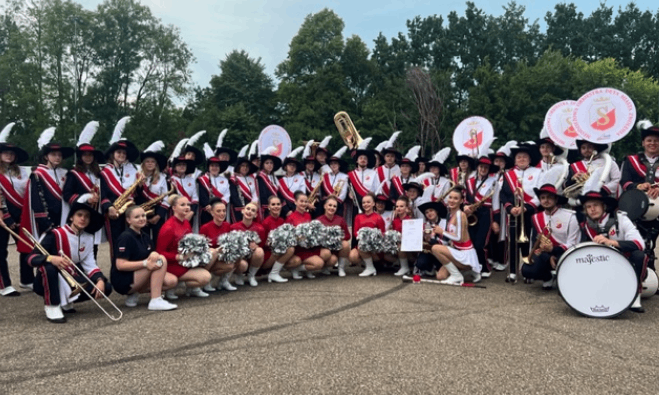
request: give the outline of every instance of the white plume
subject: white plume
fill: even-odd
[[[162,140],[158,140],[147,147],[144,151],[145,152],[158,152],[165,148],[165,145],[163,141]]]
[[[56,128],[54,127],[49,127],[42,132],[38,140],[37,141],[38,148],[40,149],[51,141],[54,136]]]
[[[375,151],[377,151],[379,152],[383,150],[388,142],[388,140],[384,140],[386,141],[383,141],[376,146]]]
[[[260,155],[266,155],[275,156],[274,154],[277,150],[277,148],[273,146],[270,146],[260,153]]]
[[[255,140],[251,145],[249,151],[249,157],[252,157],[252,155],[257,155],[258,144],[258,140]]]
[[[196,133],[191,137],[189,139],[186,145],[193,146],[195,145],[204,134],[206,134],[206,131],[204,130]]]
[[[332,138],[331,134],[330,136],[326,136],[321,142],[319,146],[319,148],[326,148]]]
[[[229,130],[225,128],[225,129],[221,131],[218,137],[216,144],[216,148],[218,148],[222,147],[223,141],[228,131]]]
[[[418,157],[421,147],[420,145],[416,145],[408,150],[405,156],[405,158],[411,161],[415,161]]]
[[[189,139],[185,138],[181,140],[180,140],[175,147],[169,159],[171,161],[179,156],[185,145],[187,144],[188,140]]]
[[[203,144],[203,147],[204,153],[206,157],[207,160],[213,157],[214,156],[214,152],[213,150],[207,142]]]
[[[540,139],[549,138],[549,134],[546,128],[544,127],[543,127],[540,133]]]
[[[384,148],[388,149],[393,148],[395,142],[398,136],[399,135],[403,132],[400,131],[395,131],[390,138],[386,143],[384,147]]]
[[[490,147],[496,138],[497,137],[494,137],[484,142],[481,147],[479,151],[480,153],[480,157],[487,156],[489,152]]]
[[[12,129],[15,124],[16,123],[12,122],[5,126],[0,133],[0,143],[6,143]]]
[[[652,122],[647,119],[646,119],[639,121],[636,125],[638,130],[641,131],[645,129],[647,129],[653,126]]]
[[[340,158],[344,155],[348,148],[347,146],[342,146],[337,152],[336,150],[335,154],[331,157]]]
[[[445,147],[434,155],[431,161],[433,162],[436,161],[442,164],[446,161],[445,160],[449,157],[451,151],[451,147]]]
[[[290,158],[294,158],[305,148],[301,146],[293,150],[287,157]]]
[[[358,149],[363,150],[367,149],[367,148],[370,143],[372,139],[372,137],[367,137],[369,138],[364,139],[360,145],[359,143]]]
[[[430,172],[426,172],[416,177],[413,181],[423,185],[425,180],[434,179],[435,177],[434,173]]]
[[[248,148],[249,148],[249,144],[243,146],[240,151],[238,155],[239,159],[240,158],[246,157]]]
[[[511,150],[512,148],[517,146],[517,141],[513,140],[509,141],[505,144],[505,145],[501,147],[495,152],[500,153],[501,153],[507,156],[511,156]]]
[[[115,127],[111,138],[109,142],[110,145],[118,141],[122,138],[123,133],[127,123],[131,120],[130,116],[126,116],[119,120]]]
[[[314,142],[314,140],[313,139],[308,141],[304,149],[303,156],[303,158],[307,158],[307,157],[311,156],[311,148]]]
[[[84,144],[90,144],[97,131],[99,127],[99,122],[95,121],[90,121],[84,128],[79,137],[77,145],[78,147]]]

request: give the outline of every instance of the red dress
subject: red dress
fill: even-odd
[[[258,245],[259,247],[264,248],[266,241],[266,234],[263,226],[254,220],[251,225],[248,227],[241,221],[232,224],[230,230],[245,231],[253,231],[257,233],[261,241]]]
[[[210,240],[212,248],[218,248],[217,240],[220,235],[227,233],[231,230],[231,225],[225,221],[219,226],[212,220],[204,225],[200,228],[200,234],[204,235]]]
[[[289,215],[286,220],[286,223],[293,224],[291,225],[296,226],[303,223],[307,223],[311,221],[311,214],[307,212],[303,213],[300,213],[296,210]],[[295,253],[303,262],[310,257],[319,255],[321,249],[318,247],[312,249],[308,249],[300,247],[296,247],[296,251]]]
[[[355,219],[354,227],[353,232],[353,236],[357,236],[359,229],[364,227],[373,228],[378,228],[384,234],[386,230],[384,221],[380,215],[374,212],[370,214],[358,214]]]
[[[174,216],[172,216],[164,223],[159,233],[156,247],[156,251],[168,260],[167,271],[173,274],[177,277],[180,277],[190,269],[182,266],[181,266],[175,258],[178,253],[178,244],[182,237],[193,232],[189,221],[185,220],[180,220]]]
[[[266,238],[268,237],[270,232],[285,223],[285,220],[281,216],[276,218],[276,219],[270,215],[270,216],[266,217],[262,222],[266,236]],[[264,262],[267,262],[270,257],[271,257],[272,251],[270,247],[267,245],[264,249]]]
[[[403,218],[395,217],[392,222],[392,229],[399,232],[402,232],[402,226],[403,220],[407,220],[412,218],[411,217],[407,215]]]
[[[336,215],[333,217],[331,221],[327,218],[324,214],[316,219],[326,226],[340,226],[344,233],[344,239],[342,240],[348,241],[351,237],[346,223],[343,217]]]

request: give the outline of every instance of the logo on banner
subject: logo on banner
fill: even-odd
[[[563,111],[561,119],[561,123],[563,131],[563,135],[571,139],[576,139],[578,135],[572,123],[572,112],[573,108],[570,108]]]
[[[613,127],[616,121],[616,109],[610,98],[606,96],[601,96],[594,99],[589,112],[592,128],[601,131],[605,131]]]

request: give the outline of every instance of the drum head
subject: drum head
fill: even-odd
[[[637,189],[631,189],[624,192],[620,197],[618,207],[620,211],[626,212],[630,220],[634,221],[642,217],[647,211],[649,207],[649,199],[645,192]]]
[[[596,318],[611,318],[620,314],[629,308],[637,295],[638,287],[638,281],[633,267],[625,257],[615,249],[591,242],[579,244],[565,252],[559,262],[557,272],[557,283],[560,295],[567,304],[573,309],[584,316]]]

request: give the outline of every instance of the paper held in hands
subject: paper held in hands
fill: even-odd
[[[423,238],[424,224],[423,219],[411,219],[407,220],[403,220],[402,225],[401,251],[408,252],[419,252],[423,250]]]

